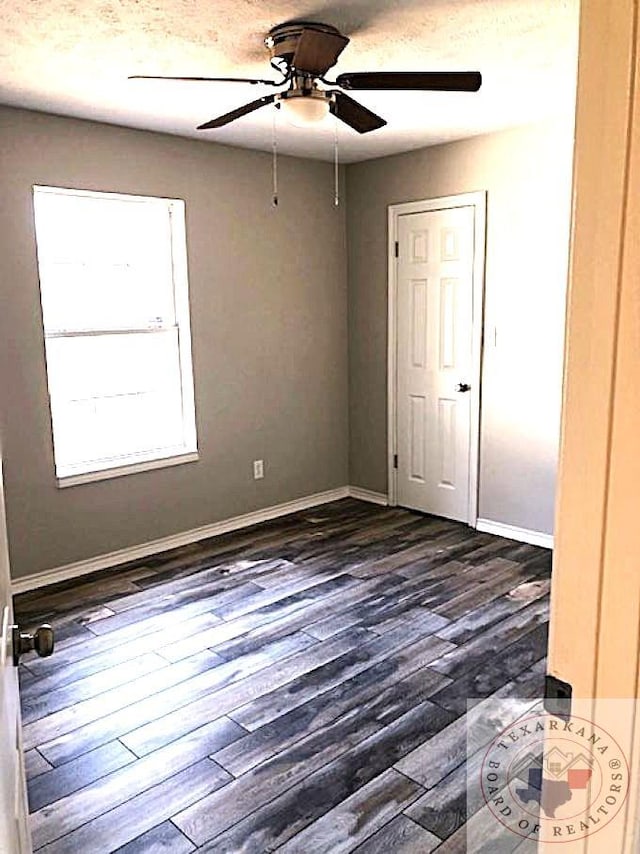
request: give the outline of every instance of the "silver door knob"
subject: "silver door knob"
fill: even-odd
[[[470,391],[471,387],[468,383],[460,382],[459,382],[456,387],[456,391],[459,392],[466,392]]]
[[[19,626],[15,625],[12,628],[13,654],[13,664],[17,667],[21,655],[34,650],[41,657],[48,657],[54,652],[54,632],[51,626],[47,624],[43,624],[32,634],[21,632]]]

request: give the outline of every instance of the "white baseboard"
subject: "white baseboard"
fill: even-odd
[[[349,486],[348,489],[350,497],[371,503],[383,506],[388,506],[388,499],[387,495],[356,486]]]
[[[477,530],[537,546],[553,549],[553,535],[516,527],[484,519],[478,519],[476,525]]]
[[[201,527],[109,553],[16,579],[12,583],[12,594],[18,594],[142,558],[250,526],[258,523],[351,496],[351,490],[345,486],[290,501],[217,522]]]

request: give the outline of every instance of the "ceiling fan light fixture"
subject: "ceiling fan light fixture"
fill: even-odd
[[[330,96],[320,92],[314,92],[309,94],[295,93],[283,93],[280,102],[284,115],[290,124],[303,128],[319,124],[328,116],[330,108]]]

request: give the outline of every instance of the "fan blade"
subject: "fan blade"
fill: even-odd
[[[481,88],[482,78],[480,72],[361,72],[340,74],[336,81],[337,85],[348,90],[415,90],[438,91],[461,91],[476,92]]]
[[[271,80],[241,78],[211,77],[186,77],[164,76],[140,75],[132,75],[127,78],[130,80],[164,80],[175,81],[198,82],[232,82],[255,84],[261,84],[277,86],[282,84]]]
[[[322,76],[335,64],[340,54],[349,43],[349,39],[341,34],[324,32],[305,28],[299,37],[291,65],[298,70],[307,72],[315,76]]]
[[[263,97],[234,110],[228,113],[213,119],[199,126],[197,130],[204,130],[222,127],[232,122],[237,119],[273,102],[277,98],[275,94]]]
[[[362,134],[382,127],[388,123],[386,121],[353,99],[341,92],[336,91],[332,92],[334,98],[330,104],[330,110],[332,114],[358,132]]]

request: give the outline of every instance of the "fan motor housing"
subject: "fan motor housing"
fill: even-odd
[[[305,28],[334,35],[342,35],[338,29],[330,25],[317,22],[297,21],[276,25],[269,32],[264,41],[272,59],[279,58],[284,60],[290,65],[296,50],[299,38]]]

